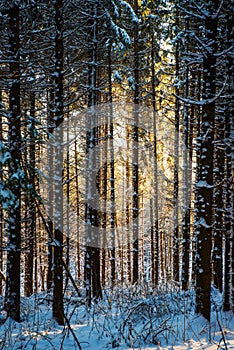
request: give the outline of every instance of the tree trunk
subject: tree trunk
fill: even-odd
[[[183,195],[183,210],[182,233],[183,240],[182,253],[182,289],[187,291],[189,280],[189,266],[190,244],[190,213],[189,208],[190,204],[190,200],[189,165],[189,115],[188,106],[184,106],[183,117],[184,130],[183,133]],[[189,69],[187,65],[185,68],[185,79],[184,94],[184,98],[187,98],[189,91]],[[187,35],[187,31],[189,31],[189,23],[186,19],[185,30],[185,36],[187,37],[186,48],[186,52],[189,53],[189,44]]]
[[[138,282],[139,274],[139,211],[139,185],[138,152],[138,130],[139,110],[138,112],[139,104],[139,63],[139,49],[138,45],[139,37],[138,38],[139,32],[138,23],[134,23],[134,65],[133,69],[134,75],[134,108],[133,112],[134,116],[134,123],[132,139],[133,140],[132,163],[132,182],[133,192],[132,199],[133,205],[132,209],[133,231],[133,262],[132,283],[134,284]],[[138,14],[138,0],[134,0],[134,10],[137,16]]]
[[[223,116],[223,112],[217,111],[217,114],[215,124],[216,135],[215,150],[215,164],[214,175],[215,179],[214,183],[217,185],[214,191],[214,208],[215,212],[214,235],[213,262],[214,286],[222,292],[223,288],[223,240],[225,232],[224,229],[224,222],[223,217],[224,207],[223,188],[222,183],[225,176],[225,154],[223,142],[224,138],[224,127],[225,117]]]
[[[81,277],[81,258],[80,239],[80,223],[79,225],[80,219],[80,203],[79,196],[80,198],[79,192],[79,188],[78,169],[78,149],[77,142],[75,139],[75,185],[76,201],[76,205],[77,225],[77,238],[76,236],[77,241],[76,245],[77,257],[77,277],[79,281]]]
[[[180,103],[178,98],[176,98],[175,105],[175,109],[174,140],[174,188],[173,195],[174,217],[174,223],[173,246],[173,277],[175,281],[179,281],[180,278],[179,269],[180,260],[179,255],[179,209],[178,204],[179,187],[179,131],[180,107]],[[180,58],[179,53],[179,45],[177,42],[176,47],[175,57],[176,65],[176,70],[175,74],[178,79],[180,78],[179,66],[180,62],[179,63]],[[178,20],[179,22],[179,14],[177,9],[176,13],[176,17],[177,25],[179,25]],[[179,88],[176,88],[176,92],[177,96],[181,94],[180,93]]]
[[[20,58],[19,54],[20,40],[19,34],[20,26],[20,20],[19,5],[16,5],[14,1],[10,6],[9,11],[9,52],[11,83],[9,101],[9,109],[10,113],[9,120],[8,142],[11,159],[9,166],[9,184],[13,199],[8,208],[8,240],[7,263],[7,277],[5,303],[5,307],[9,317],[18,322],[20,321],[20,276],[21,240],[21,178],[19,177],[20,173],[21,151],[21,121],[20,116],[21,112],[20,97]]]
[[[234,43],[234,32],[233,23],[234,19],[233,10],[233,4],[227,0],[224,2],[226,13],[227,48],[229,49],[226,61],[226,70],[228,78],[227,92],[226,93],[227,97],[225,105],[225,134],[226,146],[225,150],[226,156],[226,172],[225,195],[225,211],[224,215],[225,229],[225,265],[224,288],[224,311],[234,310],[234,279],[233,275],[234,271],[234,222],[233,223],[234,217],[233,213],[234,209],[233,166],[233,122],[234,124],[233,118],[234,108],[233,104],[234,86],[234,73],[233,50],[230,50]]]
[[[54,192],[54,264],[53,268],[54,276],[53,301],[53,316],[59,325],[64,325],[63,287],[63,266],[62,262],[63,254],[63,185],[62,187],[63,179],[63,131],[61,125],[64,119],[63,102],[64,97],[63,90],[63,0],[56,0],[54,7],[55,7],[55,27],[56,31],[55,36],[55,124],[57,131],[58,138],[56,141],[54,152],[55,185]]]
[[[66,231],[65,229],[66,237],[66,265],[68,269],[68,271],[66,270],[65,289],[65,291],[68,284],[69,278],[69,273],[68,275],[70,260],[70,219],[69,214],[70,216],[70,209],[69,211],[70,205],[70,161],[69,142],[66,148],[66,185],[65,183],[66,189],[66,206],[65,210],[66,214],[66,225],[65,223]],[[67,123],[66,139],[69,140],[69,132],[70,126],[69,119],[69,115],[68,113],[67,118],[68,118]]]
[[[30,96],[30,115],[31,121],[30,135],[29,158],[29,177],[31,188],[28,198],[28,207],[29,219],[27,223],[28,229],[26,233],[26,239],[27,251],[25,257],[25,282],[24,287],[25,295],[29,297],[33,294],[33,279],[34,257],[34,251],[36,228],[36,216],[35,199],[34,201],[35,195],[35,139],[34,135],[35,129],[35,93],[31,91]]]
[[[52,290],[53,276],[52,269],[53,249],[52,240],[53,242],[54,228],[53,220],[54,210],[53,205],[50,205],[48,209],[48,219],[47,223],[48,227],[48,256],[47,279],[47,290],[48,292]],[[52,77],[49,82],[48,97],[47,96],[48,103],[48,115],[47,126],[49,134],[49,139],[54,131],[54,98],[55,100],[54,91],[54,81]],[[48,163],[48,175],[51,179],[53,175],[54,161],[53,146],[48,139],[48,149],[47,153]],[[53,204],[54,196],[54,189],[49,183],[48,188],[48,202]]]
[[[215,102],[208,102],[202,106],[202,113],[201,136],[197,141],[201,152],[199,157],[200,169],[198,181],[196,185],[197,191],[197,201],[196,205],[197,215],[197,221],[195,222],[197,233],[197,254],[196,269],[197,273],[196,290],[196,312],[202,314],[210,322],[210,315],[211,305],[210,301],[211,285],[211,248],[212,244],[213,220],[213,153],[214,131]],[[215,58],[217,30],[217,18],[213,17],[211,12],[218,8],[216,2],[216,6],[208,9],[210,11],[205,20],[205,25],[206,37],[209,48],[203,58],[203,95],[204,99],[211,100],[216,95],[216,58]]]
[[[112,47],[110,44],[108,52],[108,79],[109,85],[108,83],[109,93],[109,103],[111,103],[109,111],[110,113],[109,129],[110,135],[109,147],[110,151],[110,202],[111,200],[110,209],[110,217],[111,235],[112,245],[110,254],[111,272],[111,278],[112,286],[114,286],[116,278],[115,255],[115,199],[115,172],[114,137],[113,119],[112,98],[112,68],[111,53],[112,55],[111,48]]]
[[[157,286],[159,281],[159,235],[158,198],[158,162],[157,155],[158,157],[157,150],[157,135],[156,96],[156,84],[155,61],[156,63],[155,54],[155,39],[152,33],[151,48],[151,57],[152,93],[153,122],[153,126],[154,138],[153,144],[154,160],[153,159],[154,169],[153,196],[153,200],[151,201],[150,206],[152,213],[152,217],[151,224],[152,222],[151,233],[151,262],[152,266],[151,281],[154,286]]]
[[[94,200],[96,195],[93,186],[91,175],[93,169],[96,170],[98,160],[92,156],[92,151],[97,143],[98,130],[95,124],[96,120],[95,107],[97,103],[97,53],[98,31],[98,13],[99,1],[97,0],[91,5],[90,20],[90,26],[92,29],[89,38],[89,42],[90,48],[89,53],[88,78],[89,88],[88,103],[88,107],[90,107],[90,112],[89,116],[91,120],[88,126],[90,129],[86,136],[87,166],[87,171],[89,175],[86,184],[87,198]],[[95,230],[100,224],[98,210],[92,208],[90,204],[86,202],[85,207],[85,220],[87,224],[86,229],[86,239],[87,241],[85,255],[85,276],[86,294],[88,305],[91,305],[91,300],[92,296],[96,299],[101,298],[100,263],[100,249],[97,245],[98,241]],[[95,200],[98,200],[97,196]]]
[[[0,205],[0,295],[2,295],[2,286],[3,278],[2,274],[3,268],[3,251],[2,246],[3,248],[4,232],[4,222],[3,209],[1,203]],[[3,142],[2,123],[2,114],[0,111],[0,142]],[[0,171],[0,183],[3,182],[3,173],[1,168]],[[1,107],[2,101],[2,92],[0,89],[0,108],[3,108]]]

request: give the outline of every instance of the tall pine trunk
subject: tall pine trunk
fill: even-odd
[[[58,138],[56,141],[54,152],[55,185],[54,192],[54,255],[53,268],[54,276],[53,283],[54,281],[53,296],[53,316],[60,326],[64,324],[63,288],[63,266],[62,262],[63,256],[63,185],[62,187],[63,179],[63,131],[61,125],[64,119],[64,115],[63,106],[64,102],[63,81],[63,0],[56,0],[54,7],[55,11],[55,31],[56,29],[55,38],[55,87],[55,124],[57,131]]]
[[[133,232],[133,267],[132,280],[133,284],[138,283],[139,273],[139,187],[138,189],[139,183],[138,154],[138,133],[139,111],[139,100],[140,96],[139,87],[139,36],[139,30],[138,23],[134,23],[134,65],[133,69],[134,79],[134,104],[133,109],[134,119],[134,123],[132,139],[133,140],[132,163],[132,186],[133,190],[132,201],[133,205],[132,206]],[[134,10],[137,16],[138,14],[138,0],[134,0]]]
[[[154,194],[150,204],[152,215],[151,213],[152,218],[151,236],[151,281],[154,286],[157,286],[159,281],[159,232],[158,195],[158,171],[157,148],[157,117],[156,112],[157,114],[156,107],[156,83],[155,64],[156,60],[155,53],[155,45],[154,41],[155,39],[153,34],[152,36],[151,45],[151,70],[152,80],[151,84],[152,92],[152,97],[153,119],[153,126],[154,138],[153,145],[154,161],[153,159],[154,167],[154,179],[153,185],[154,189],[153,192]]]
[[[13,199],[8,208],[8,239],[7,262],[7,274],[5,304],[8,316],[16,321],[20,322],[20,276],[21,240],[21,177],[20,173],[21,151],[21,120],[20,116],[21,112],[20,97],[20,58],[19,54],[20,40],[19,34],[20,26],[20,15],[19,6],[13,1],[10,6],[9,11],[9,54],[11,82],[9,100],[9,118],[8,145],[11,156],[11,160],[9,164],[9,175],[8,180]]]
[[[211,259],[212,237],[214,220],[213,219],[213,160],[214,127],[215,103],[214,99],[216,92],[216,60],[215,55],[216,49],[217,25],[217,19],[213,14],[217,8],[217,1],[215,6],[208,6],[209,13],[205,19],[205,31],[208,48],[203,57],[203,99],[211,102],[204,103],[202,107],[202,114],[201,133],[200,137],[197,141],[200,149],[199,162],[200,166],[198,183],[196,184],[197,192],[197,200],[196,204],[197,218],[195,223],[197,232],[197,253],[196,270],[197,274],[196,287],[196,312],[202,314],[210,322],[211,301],[210,303],[211,283]]]
[[[51,204],[48,209],[48,219],[47,223],[48,229],[48,257],[47,280],[47,291],[51,291],[52,289],[53,275],[52,270],[53,250],[53,246],[52,244],[54,232],[53,233],[54,228],[53,217],[54,213],[54,209]],[[54,80],[52,77],[49,81],[49,88],[47,94],[48,113],[47,124],[48,134],[50,138],[54,131],[54,98],[55,100],[54,91]],[[53,175],[53,163],[54,159],[53,151],[53,147],[49,139],[48,142],[47,154],[48,162],[48,175],[50,179]],[[49,183],[48,188],[48,202],[53,204],[54,189]]]
[[[234,19],[232,3],[227,0],[224,2],[226,13],[226,21],[227,43],[228,54],[226,60],[226,73],[228,77],[227,93],[227,97],[225,105],[225,137],[226,145],[225,149],[226,157],[226,164],[225,199],[225,211],[224,215],[225,229],[225,259],[224,304],[224,310],[227,311],[231,310],[234,311],[234,275],[233,277],[234,269],[234,221],[233,223],[234,217],[233,213],[234,209],[234,200],[233,169],[233,138],[234,128],[233,126],[234,122],[233,118],[234,108],[233,104],[234,86],[234,72],[233,49],[232,50],[234,42],[234,30],[233,23]]]
[[[26,232],[26,238],[27,252],[25,256],[25,279],[24,290],[26,296],[31,296],[33,293],[33,279],[34,257],[35,240],[36,228],[36,214],[35,199],[34,201],[35,195],[35,175],[36,177],[35,170],[35,139],[34,135],[35,131],[35,93],[31,91],[30,96],[30,116],[31,120],[30,131],[29,159],[29,177],[31,188],[30,192],[28,196],[28,212],[29,216],[28,221],[28,232]]]
[[[190,189],[189,166],[189,113],[188,106],[185,105],[183,112],[183,124],[184,128],[183,135],[183,193],[183,210],[182,233],[183,240],[182,253],[182,289],[187,291],[189,280],[189,266],[190,244],[190,213],[189,209],[190,203]],[[186,65],[184,74],[185,78],[184,97],[187,98],[189,91],[189,69]],[[186,52],[189,52],[189,44],[187,35],[187,31],[189,31],[189,20],[186,20],[185,26],[186,44]]]
[[[115,218],[116,220],[115,211],[115,170],[114,147],[114,132],[113,117],[112,94],[112,54],[111,49],[112,47],[111,42],[108,49],[108,87],[110,108],[109,109],[110,116],[109,120],[110,136],[109,144],[110,154],[110,202],[111,200],[110,209],[110,217],[111,239],[112,243],[110,255],[111,273],[111,277],[112,287],[115,283],[116,277],[116,261],[115,253],[116,255],[115,246]]]
[[[0,295],[2,295],[2,283],[4,279],[3,276],[3,249],[4,231],[4,222],[3,209],[1,203],[0,206]],[[0,111],[0,142],[3,142],[3,137],[2,122],[2,114]],[[1,167],[0,170],[0,182],[3,182],[3,173]],[[2,108],[1,103],[2,105],[2,92],[0,89],[0,108]]]
[[[179,205],[178,201],[179,191],[179,130],[180,108],[180,103],[178,98],[176,98],[175,105],[175,109],[174,138],[174,185],[173,195],[174,217],[174,222],[173,245],[173,277],[175,281],[179,281],[180,277],[179,268],[180,263],[179,250],[179,209],[178,205]],[[179,49],[179,45],[177,42],[176,46],[175,57],[176,70],[175,74],[177,79],[179,79],[180,71],[180,62]],[[177,9],[176,13],[176,17],[177,27],[179,24],[179,13]],[[180,93],[179,88],[176,88],[177,97]]]
[[[86,185],[87,197],[93,201],[95,197],[95,188],[93,188],[94,184],[92,182],[92,176],[91,176],[93,169],[96,171],[98,160],[91,154],[97,143],[98,129],[96,126],[96,116],[95,107],[97,104],[97,53],[98,31],[98,16],[99,0],[97,0],[91,5],[90,18],[90,28],[92,28],[89,37],[89,54],[88,77],[89,92],[88,99],[88,105],[89,109],[88,116],[88,125],[89,131],[86,136],[87,170],[89,176],[86,180]],[[102,293],[100,277],[100,248],[97,246],[98,242],[98,238],[95,229],[100,225],[98,209],[92,207],[90,203],[86,203],[85,207],[86,235],[87,244],[86,242],[85,261],[85,278],[86,294],[88,305],[91,305],[91,297],[97,299],[102,297]]]

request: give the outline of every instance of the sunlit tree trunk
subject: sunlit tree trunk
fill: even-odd
[[[159,276],[159,219],[158,215],[159,211],[158,202],[158,170],[157,147],[157,132],[156,97],[156,85],[157,79],[156,81],[155,65],[156,61],[155,52],[155,40],[154,35],[152,35],[151,46],[152,44],[151,51],[151,70],[152,80],[151,84],[152,92],[152,97],[153,119],[153,129],[154,135],[153,144],[154,164],[153,195],[153,199],[150,204],[152,213],[151,241],[151,281],[154,286],[158,286]]]

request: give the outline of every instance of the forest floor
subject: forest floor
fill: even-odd
[[[221,312],[222,296],[214,289],[212,293],[212,317],[210,325],[200,316],[195,313],[195,296],[193,291],[187,292],[170,292],[163,290],[156,292],[134,288],[123,289],[117,288],[113,291],[105,291],[102,300],[88,308],[81,297],[76,297],[73,292],[66,294],[65,299],[66,326],[58,326],[52,318],[52,310],[51,295],[44,293],[40,293],[27,298],[22,297],[22,323],[15,323],[10,319],[6,319],[4,312],[0,312],[0,349],[49,350],[85,349],[92,350],[118,349],[122,350],[139,349],[149,350],[164,349],[182,350],[187,349],[207,349],[211,350],[220,349],[234,349],[234,314]],[[3,304],[3,299],[0,299],[0,308]]]

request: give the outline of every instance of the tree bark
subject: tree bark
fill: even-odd
[[[88,79],[89,86],[88,103],[88,107],[90,107],[89,117],[91,118],[89,125],[87,125],[90,129],[86,136],[87,166],[87,170],[90,178],[87,178],[86,186],[87,196],[93,200],[96,194],[93,186],[91,177],[92,169],[97,169],[98,164],[96,163],[99,161],[92,156],[92,151],[97,143],[98,130],[95,124],[96,120],[95,109],[97,102],[97,53],[98,31],[98,14],[99,0],[97,0],[91,5],[90,20],[91,32],[89,36],[89,43],[90,47],[89,52]],[[94,228],[100,227],[99,216],[99,212],[88,203],[85,203],[85,220],[87,224],[86,229],[86,237],[87,241],[85,255],[85,276],[86,294],[88,305],[91,305],[91,298],[99,299],[102,296],[100,276],[100,249],[97,245],[99,241]]]
[[[133,284],[138,283],[139,273],[139,210],[139,187],[138,150],[138,130],[139,110],[138,112],[140,95],[139,88],[139,46],[139,30],[138,23],[134,23],[134,65],[133,69],[134,75],[134,100],[133,98],[134,106],[133,105],[134,122],[132,140],[133,140],[132,163],[132,182],[133,192],[132,199],[133,205],[132,209],[133,231],[133,263],[132,282]],[[134,0],[134,11],[138,17],[138,0]]]
[[[226,172],[225,191],[225,210],[224,214],[225,232],[225,265],[224,288],[224,311],[234,310],[234,276],[233,278],[234,269],[234,217],[233,213],[234,209],[233,161],[233,118],[234,108],[233,104],[234,88],[234,73],[233,50],[229,50],[234,46],[234,32],[233,23],[234,19],[233,8],[233,4],[227,0],[224,3],[226,15],[227,48],[229,49],[226,60],[226,73],[228,77],[227,94],[225,105],[225,135],[226,145],[225,149],[226,159],[225,168]]]
[[[176,98],[175,105],[175,109],[174,140],[174,186],[173,195],[174,217],[174,223],[173,246],[173,277],[175,281],[179,281],[180,277],[179,268],[180,263],[179,250],[179,209],[178,205],[179,205],[178,201],[179,191],[179,131],[180,109],[180,103],[178,98]],[[180,78],[180,66],[179,45],[177,42],[176,46],[175,57],[176,70],[175,74],[178,79]],[[176,20],[178,26],[179,24],[179,13],[177,9],[176,14]],[[180,95],[179,88],[176,88],[176,92],[177,96]]]
[[[159,281],[159,235],[158,198],[158,161],[157,156],[158,158],[157,145],[157,117],[156,112],[157,114],[156,107],[156,80],[155,65],[156,61],[155,52],[155,43],[154,32],[151,39],[151,78],[152,97],[153,119],[153,130],[154,134],[153,147],[153,151],[154,157],[153,162],[154,166],[153,193],[153,198],[150,203],[151,217],[151,225],[152,223],[151,232],[151,281],[153,286],[157,286]]]
[[[197,254],[196,269],[197,273],[196,290],[196,312],[202,314],[210,322],[211,301],[210,303],[211,283],[211,254],[213,226],[214,222],[213,217],[213,159],[214,126],[215,106],[215,102],[208,102],[203,105],[202,112],[201,137],[197,140],[201,152],[199,161],[200,165],[200,174],[199,179],[196,185],[197,191],[197,201],[196,205],[197,215],[197,221],[195,222],[197,233]],[[212,100],[216,93],[216,60],[215,55],[216,49],[217,27],[217,18],[211,14],[217,10],[217,2],[215,7],[208,7],[209,14],[205,17],[205,27],[207,43],[209,47],[203,57],[203,99]]]
[[[21,177],[20,173],[21,151],[21,122],[20,83],[20,58],[19,54],[20,40],[20,16],[19,5],[16,5],[14,1],[10,6],[9,11],[9,53],[11,82],[9,100],[9,110],[10,112],[9,121],[8,142],[11,159],[9,166],[9,185],[13,198],[12,203],[10,203],[8,210],[8,240],[7,263],[7,276],[5,302],[5,306],[8,316],[18,322],[20,321],[20,282],[21,238]]]
[[[53,302],[53,316],[59,325],[64,325],[63,287],[63,266],[62,262],[63,254],[63,188],[62,184],[63,182],[63,132],[61,125],[64,119],[63,102],[64,104],[63,79],[63,0],[56,0],[54,7],[55,11],[55,69],[55,125],[57,129],[56,131],[58,138],[56,141],[54,152],[55,156],[54,161],[55,176],[54,201],[54,262],[53,271],[54,275]]]
[[[2,274],[3,268],[3,249],[4,231],[4,222],[3,209],[1,203],[0,205],[0,295],[2,295],[2,286],[3,278]],[[2,121],[2,114],[0,110],[0,142],[3,142]],[[3,173],[1,167],[0,170],[0,182],[3,182]],[[2,108],[1,103],[2,105],[2,92],[0,89],[0,108]]]
[[[35,139],[34,135],[35,129],[35,93],[31,91],[30,96],[30,114],[31,122],[30,134],[29,157],[29,178],[31,187],[30,192],[28,196],[28,207],[29,219],[27,224],[28,228],[28,232],[26,232],[27,248],[27,252],[25,256],[25,282],[24,287],[25,295],[29,297],[33,294],[33,279],[34,257],[35,240],[36,228],[36,214],[35,199],[34,201],[35,195],[35,160],[36,162],[35,153]]]

